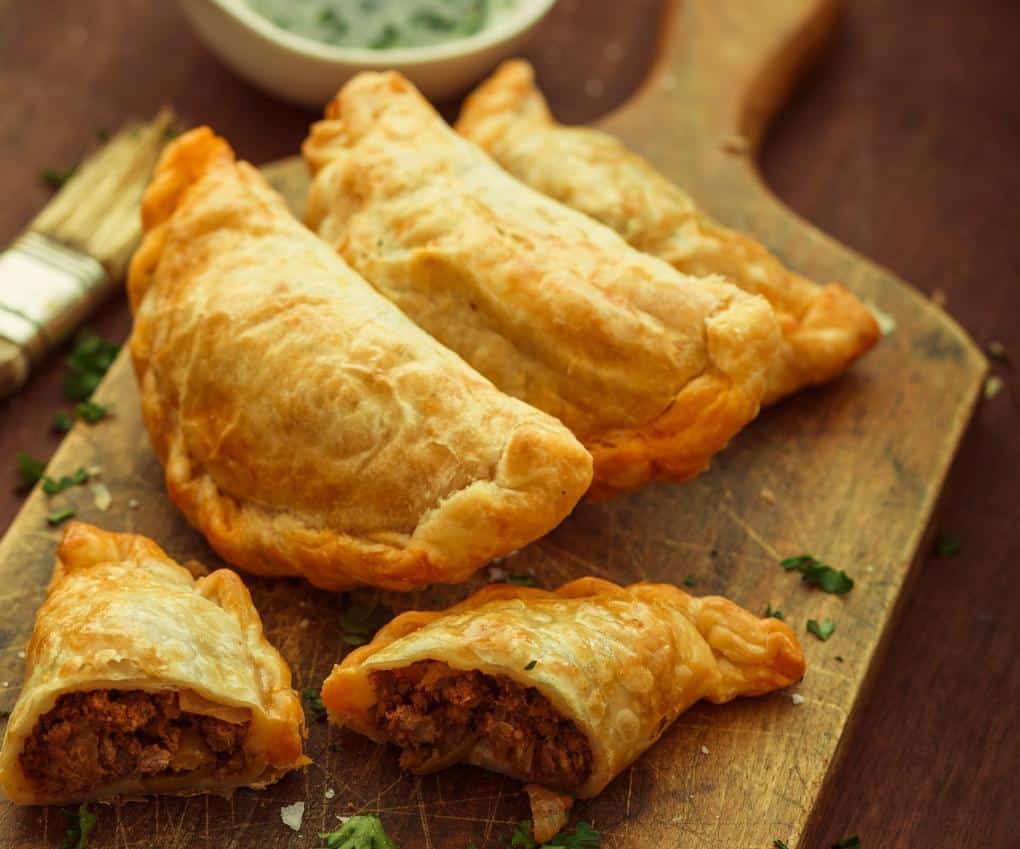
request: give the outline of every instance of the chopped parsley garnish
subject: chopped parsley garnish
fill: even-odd
[[[320,721],[326,717],[327,711],[323,702],[320,691],[314,688],[305,688],[301,694],[309,717],[312,722],[316,722]]]
[[[836,626],[831,619],[826,618],[819,622],[813,619],[807,620],[806,626],[806,630],[822,641],[827,641],[836,630]]]
[[[688,575],[683,582],[685,586],[689,587],[693,587],[697,585],[697,580],[694,576]]]
[[[784,620],[784,615],[782,611],[777,609],[773,609],[770,603],[767,603],[764,615],[767,618],[773,618],[781,621]]]
[[[538,660],[532,660],[524,667],[524,671],[530,671],[536,667]]]
[[[533,835],[531,821],[526,820],[518,823],[511,836],[509,846],[513,849],[599,849],[601,834],[593,829],[588,823],[578,822],[574,828],[562,831],[546,843],[538,844]]]
[[[118,344],[106,340],[86,328],[77,335],[70,355],[67,360],[69,371],[65,375],[63,385],[65,395],[71,400],[87,402],[121,349]]]
[[[48,476],[44,476],[42,486],[42,490],[48,495],[52,495],[57,494],[73,486],[81,485],[87,482],[89,476],[87,471],[83,467],[79,467],[71,476],[63,476],[58,479],[55,479]]]
[[[832,845],[832,849],[860,849],[861,844],[858,836],[854,835],[845,838]]]
[[[788,844],[784,841],[779,839],[773,840],[773,845],[774,849],[789,849]]]
[[[935,551],[938,556],[943,557],[951,557],[956,555],[961,550],[962,544],[959,538],[952,534],[945,532],[939,532],[936,537],[935,546]]]
[[[76,812],[72,810],[62,810],[61,812],[65,820],[66,833],[64,839],[58,849],[87,849],[88,839],[97,822],[97,815],[90,811],[87,803],[82,803]]]
[[[76,417],[90,423],[96,423],[109,415],[110,410],[109,406],[90,401],[84,401],[75,405],[75,413]]]
[[[44,475],[46,467],[46,462],[33,457],[25,452],[18,452],[16,455],[16,464],[19,477],[19,490],[27,490],[34,486]]]
[[[75,516],[76,512],[74,508],[65,508],[51,513],[46,516],[47,523],[51,526],[56,526]]]
[[[837,570],[825,564],[812,556],[805,555],[783,559],[779,564],[787,571],[799,571],[804,584],[817,587],[828,593],[840,595],[848,593],[854,587],[854,581],[842,570]]]
[[[393,611],[379,601],[379,596],[371,595],[363,602],[351,601],[341,610],[339,618],[343,642],[351,646],[360,646],[369,642],[377,630],[389,621],[393,615]]]
[[[521,573],[508,574],[505,579],[505,583],[522,586],[537,586],[537,583],[534,577],[530,575]]]
[[[337,831],[326,833],[319,833],[319,837],[325,844],[317,849],[398,849],[397,845],[386,833],[378,816],[374,815],[360,815],[349,818]]]
[[[73,418],[71,414],[66,411],[59,411],[54,417],[52,423],[52,428],[55,432],[62,433],[67,433],[73,427]]]
[[[75,174],[77,168],[59,169],[50,167],[42,169],[39,174],[41,182],[52,188],[58,189],[64,186]]]

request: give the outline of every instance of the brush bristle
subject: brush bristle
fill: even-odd
[[[31,224],[30,229],[90,255],[103,264],[112,279],[120,280],[141,235],[139,209],[144,189],[162,150],[169,138],[173,115],[169,109],[163,109],[150,123],[127,125],[103,147],[83,162],[74,175]]]

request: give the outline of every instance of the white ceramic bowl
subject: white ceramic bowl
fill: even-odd
[[[180,0],[181,8],[203,41],[228,65],[253,84],[286,100],[321,109],[350,77],[362,70],[398,70],[411,80],[429,99],[440,101],[463,93],[501,60],[515,54],[536,25],[555,4],[556,0],[520,0],[520,7],[474,35],[433,46],[379,50],[332,46],[280,29],[251,9],[243,0]]]

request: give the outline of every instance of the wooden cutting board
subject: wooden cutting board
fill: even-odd
[[[595,800],[578,804],[575,814],[605,833],[604,847],[705,847],[767,849],[777,837],[793,847],[811,845],[811,824],[825,818],[818,802],[922,546],[942,482],[979,394],[987,366],[979,351],[951,319],[912,289],[815,230],[780,205],[760,180],[752,157],[759,137],[803,67],[821,50],[838,14],[836,0],[688,0],[669,10],[655,67],[639,94],[603,124],[689,189],[699,202],[723,221],[755,233],[791,265],[820,280],[840,280],[895,319],[896,329],[849,376],[765,411],[698,481],[682,486],[658,485],[606,504],[582,504],[557,531],[500,565],[514,572],[532,572],[544,587],[589,573],[617,580],[696,581],[696,593],[724,593],[757,612],[768,604],[783,610],[805,644],[810,671],[794,690],[723,706],[698,706],[682,717],[657,745]],[[475,768],[458,768],[420,779],[399,773],[395,751],[314,723],[307,748],[314,765],[265,792],[239,792],[232,798],[161,799],[101,810],[91,847],[238,849],[317,846],[315,832],[336,828],[338,814],[377,811],[402,849],[500,848],[528,807],[518,784]],[[164,496],[161,473],[139,422],[135,384],[127,360],[121,356],[96,396],[117,409],[114,419],[72,431],[50,465],[51,475],[98,464],[114,501],[101,513],[84,487],[51,499],[34,492],[0,546],[0,708],[11,709],[22,673],[21,655],[47,581],[59,530],[48,529],[43,516],[56,506],[75,505],[81,518],[107,528],[147,533],[178,558],[222,565]],[[270,637],[291,663],[298,688],[317,686],[345,650],[337,629],[339,598],[291,580],[248,580]],[[0,802],[0,846],[51,847],[62,837],[63,821],[57,809],[18,809]],[[841,599],[806,588],[777,565],[780,557],[813,553],[856,577],[855,590]],[[449,603],[485,582],[485,570],[471,585],[386,598],[396,608]],[[272,178],[299,207],[305,179],[300,165],[289,161],[268,168]],[[296,834],[281,823],[280,807],[298,800],[306,803],[303,829]],[[835,635],[824,644],[803,631],[808,618],[835,620]]]

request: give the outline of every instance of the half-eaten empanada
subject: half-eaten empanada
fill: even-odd
[[[566,127],[556,123],[535,83],[531,65],[521,60],[507,62],[467,99],[456,128],[460,133],[485,149],[507,171],[531,187],[609,226],[639,250],[658,256],[688,275],[722,274],[746,291],[764,296],[775,309],[783,330],[783,344],[770,369],[764,403],[770,403],[800,388],[833,379],[876,344],[880,332],[872,313],[844,287],[834,282],[823,287],[789,270],[755,239],[720,225],[699,209],[684,192],[606,132],[580,127]]]
[[[778,324],[768,304],[718,279],[696,280],[633,248],[608,228],[536,192],[508,175],[477,147],[456,134],[403,76],[393,73],[361,73],[344,87],[327,109],[327,119],[316,124],[303,149],[315,175],[309,197],[309,224],[371,283],[428,332],[460,354],[501,389],[563,420],[595,457],[594,495],[634,488],[656,477],[682,480],[694,476],[757,413],[767,374],[779,344]]]
[[[20,804],[53,804],[147,794],[228,794],[237,787],[262,788],[309,761],[302,753],[303,713],[286,662],[264,637],[260,618],[238,574],[224,568],[197,580],[146,537],[106,532],[82,523],[68,525],[60,546],[47,598],[39,610],[26,654],[26,678],[9,721],[0,756],[0,787],[9,799]]]
[[[642,583],[623,588],[603,580],[585,577],[553,592],[507,585],[489,586],[447,611],[403,613],[378,632],[371,643],[349,654],[327,679],[321,694],[332,720],[380,742],[392,742],[402,748],[401,766],[415,772],[431,772],[456,762],[471,763],[578,798],[593,797],[658,739],[679,714],[701,698],[720,704],[739,696],[762,694],[791,684],[804,675],[804,657],[790,627],[774,618],[760,619],[720,596],[695,598],[670,585]]]
[[[338,590],[365,583],[404,591],[433,582],[461,582],[481,565],[548,532],[566,516],[590,484],[592,460],[561,422],[503,393],[412,322],[347,266],[335,252],[292,217],[282,200],[251,165],[236,162],[228,145],[205,127],[184,135],[167,149],[144,199],[145,238],[130,267],[129,290],[136,319],[130,346],[141,392],[143,418],[163,466],[171,498],[225,560],[259,574],[301,575],[319,587]]]

